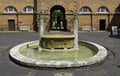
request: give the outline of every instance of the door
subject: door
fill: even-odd
[[[66,31],[67,29],[67,22],[66,24],[67,21],[65,16],[65,12],[66,12],[64,7],[63,7],[59,5],[56,5],[52,7],[50,11],[50,30],[57,30]]]
[[[54,10],[52,13],[52,21],[53,25],[52,23],[52,29],[61,30],[61,27],[63,27],[63,24],[62,26],[63,22],[63,14],[61,10]],[[54,27],[55,27],[55,28],[54,29]],[[61,23],[61,22],[62,22],[62,23]]]
[[[100,30],[105,30],[106,28],[106,20],[102,19],[104,20],[101,20],[99,21],[99,25],[100,27],[99,26]]]
[[[15,31],[15,20],[8,20],[8,27],[9,31]]]

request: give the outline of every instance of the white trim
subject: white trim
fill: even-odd
[[[97,12],[97,14],[109,14],[109,12]]]
[[[79,12],[79,14],[91,14],[93,12]]]

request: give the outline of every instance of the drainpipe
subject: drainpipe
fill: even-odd
[[[91,20],[91,31],[93,31],[93,14],[92,13],[90,14]]]

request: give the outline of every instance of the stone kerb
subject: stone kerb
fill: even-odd
[[[98,48],[98,50],[97,54],[92,57],[91,57],[81,60],[67,61],[68,60],[64,61],[66,60],[58,61],[53,61],[55,60],[51,61],[47,61],[43,60],[37,61],[39,60],[29,58],[24,56],[20,54],[20,50],[24,48],[27,48],[28,45],[38,45],[39,43],[39,41],[32,41],[28,42],[18,45],[14,47],[10,50],[10,55],[13,60],[15,60],[15,62],[19,62],[21,64],[26,66],[41,67],[52,67],[59,68],[72,67],[76,67],[85,66],[97,63],[103,60],[107,57],[107,50],[102,46],[98,44],[86,41],[81,41],[89,44],[90,44]]]

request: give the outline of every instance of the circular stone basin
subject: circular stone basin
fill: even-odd
[[[19,62],[21,64],[29,66],[46,67],[54,67],[59,68],[72,67],[76,67],[85,66],[97,63],[103,60],[107,57],[107,50],[102,46],[101,45],[86,41],[79,41],[79,50],[71,49],[64,49],[57,51],[58,50],[53,50],[47,51],[43,49],[40,49],[39,45],[39,41],[30,41],[32,42],[27,42],[16,46],[11,49],[10,51],[10,55],[13,60]]]
[[[38,50],[40,48],[36,46],[30,46],[27,48],[20,51],[20,55],[21,54],[24,56],[28,57],[32,59],[41,60],[49,61],[54,60],[55,61],[70,60],[79,60],[94,56],[96,53],[97,49],[93,49],[95,50],[93,52],[92,49],[87,47],[82,44],[79,44],[79,49],[81,50],[69,49],[56,49],[50,50],[52,49],[46,49],[48,50],[44,49]]]

